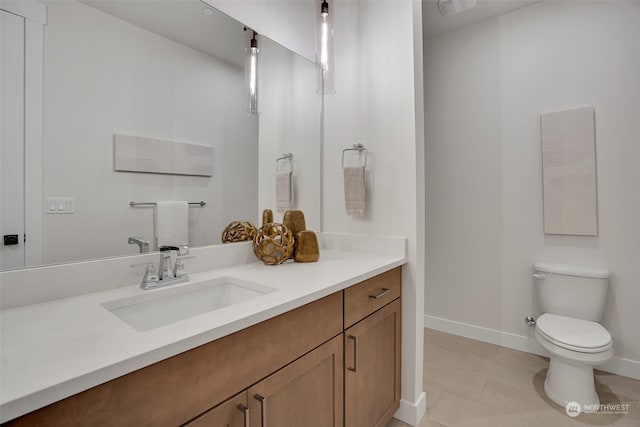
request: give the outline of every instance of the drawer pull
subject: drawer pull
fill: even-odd
[[[358,340],[357,336],[349,335],[348,338],[349,339],[353,340],[354,347],[353,354],[353,367],[348,367],[347,369],[353,372],[357,373],[357,350]]]
[[[378,299],[388,294],[391,290],[388,288],[382,288],[381,292],[380,292],[377,294],[373,295],[369,295],[369,298],[374,299]]]
[[[261,408],[261,426],[264,427],[266,426],[266,406],[265,397],[259,394],[257,394],[253,397],[260,402]]]
[[[242,404],[238,404],[237,407],[237,409],[243,413],[244,421],[244,427],[250,427],[249,424],[249,408],[245,406]]]

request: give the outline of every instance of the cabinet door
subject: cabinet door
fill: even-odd
[[[289,427],[293,426],[316,427],[342,427],[343,420],[343,337],[339,335],[321,346],[268,377],[248,390],[251,427]]]
[[[400,392],[400,356],[401,334],[401,307],[400,298],[372,314],[345,331],[345,427],[365,427],[384,426],[399,408]]]
[[[246,391],[233,397],[225,402],[210,410],[184,425],[184,427],[249,427],[249,410],[247,406],[247,395]]]

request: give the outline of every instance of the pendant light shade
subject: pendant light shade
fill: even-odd
[[[318,9],[316,32],[316,62],[318,86],[317,93],[329,95],[335,93],[334,80],[334,49],[333,34],[334,30],[333,23],[333,0],[321,0]]]
[[[248,47],[245,50],[245,87],[246,105],[248,114],[258,114],[258,74],[259,58],[258,35],[255,31],[245,28],[245,31],[250,31],[251,36]]]

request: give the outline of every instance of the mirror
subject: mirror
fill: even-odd
[[[42,175],[42,212],[22,212],[23,218],[39,217],[43,231],[24,225],[31,237],[24,244],[33,255],[22,263],[7,264],[12,246],[3,246],[2,270],[140,253],[137,245],[127,243],[131,235],[149,241],[152,252],[155,247],[154,206],[130,206],[130,201],[141,203],[171,200],[207,203],[189,206],[189,247],[218,244],[223,229],[232,220],[248,220],[258,227],[262,209],[273,209],[277,222],[283,216],[275,211],[276,159],[284,153],[293,153],[294,208],[305,211],[308,229],[320,230],[320,97],[315,94],[315,65],[265,37],[260,36],[259,116],[245,113],[244,51],[248,41],[243,24],[196,0],[80,0],[47,0],[47,18],[43,40],[43,104],[42,171],[25,164],[25,194],[31,194],[29,176]],[[115,134],[212,147],[210,176],[118,171],[114,169],[114,138]],[[2,189],[3,206],[14,197]],[[133,150],[133,156],[145,160],[140,151]],[[6,176],[3,170],[2,181],[22,178]],[[2,234],[10,233],[3,218]],[[3,155],[7,143],[3,133]]]

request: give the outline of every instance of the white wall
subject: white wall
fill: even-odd
[[[272,40],[262,37],[260,41],[259,144],[259,209],[272,209],[275,222],[282,222],[283,213],[277,213],[275,192],[276,172],[276,159],[289,152],[293,154],[293,168],[294,208],[303,210],[307,229],[320,231],[320,197],[321,177],[320,164],[321,146],[320,142],[321,108],[321,97],[316,94],[316,75],[314,63],[292,52]],[[279,170],[289,170],[291,166],[288,161],[279,161]]]
[[[127,237],[134,235],[153,241],[153,210],[149,208],[130,208],[128,201],[182,200],[207,202],[206,208],[190,208],[190,246],[218,243],[223,227],[235,218],[257,222],[258,122],[244,112],[244,71],[240,68],[206,55],[76,2],[50,1],[48,5],[49,20],[44,32],[44,178],[44,197],[74,197],[76,212],[72,215],[44,215],[44,262],[49,263],[135,253],[138,246],[127,244]],[[214,174],[211,178],[113,172],[113,136],[118,133],[212,145],[214,150]]]
[[[640,2],[585,2],[557,1],[540,3],[516,12],[425,40],[425,116],[426,138],[427,240],[425,310],[427,324],[454,327],[453,321],[506,333],[529,338],[525,345],[532,345],[531,331],[522,320],[527,314],[539,315],[531,280],[533,261],[545,261],[606,266],[613,272],[603,323],[613,336],[616,359],[606,367],[627,375],[640,376],[640,341],[636,326],[640,323],[640,271],[637,266],[640,249],[640,203],[638,159],[640,155],[640,57],[637,44],[640,39]],[[599,237],[544,236],[543,232],[541,157],[539,113],[590,105],[595,106],[599,220]]]
[[[400,410],[396,416],[415,425],[424,413],[422,383],[423,332],[422,323],[424,285],[421,270],[424,257],[417,236],[424,233],[424,222],[417,224],[422,198],[416,186],[417,169],[422,168],[421,143],[415,111],[422,104],[420,94],[416,97],[415,90],[423,76],[414,74],[414,29],[421,38],[420,15],[420,3],[409,1],[335,1],[335,32],[336,94],[325,98],[325,136],[323,182],[323,227],[324,231],[408,237],[408,263],[403,270],[403,295],[402,402]],[[369,152],[366,181],[368,197],[366,215],[362,218],[347,217],[344,206],[343,177],[341,167],[342,150],[357,142],[363,142]]]
[[[335,31],[336,94],[325,98],[323,165],[322,172],[322,231],[378,235],[404,236],[408,239],[408,264],[403,270],[402,402],[397,417],[416,426],[425,411],[425,396],[422,389],[424,286],[424,186],[416,181],[424,169],[422,114],[421,2],[417,0],[336,0],[334,4],[335,14]],[[279,1],[259,0],[236,2],[225,0],[206,0],[207,2],[307,58],[314,58],[315,30],[315,9],[308,7],[307,1]],[[347,216],[344,207],[341,152],[356,142],[364,142],[370,153],[367,175],[368,207],[365,217],[355,219]]]

